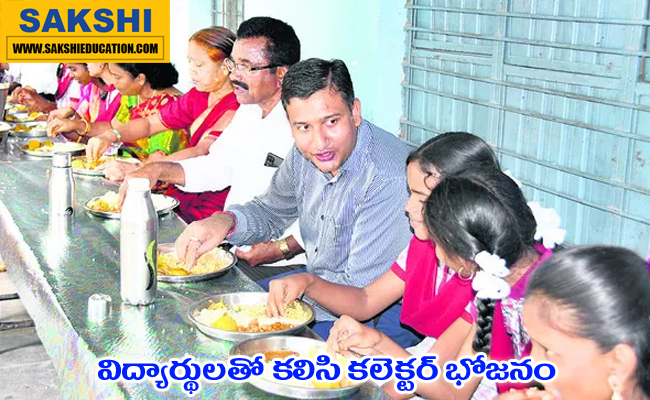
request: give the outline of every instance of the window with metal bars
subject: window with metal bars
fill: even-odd
[[[215,26],[222,26],[236,32],[239,25],[243,20],[244,14],[244,0],[212,0],[212,6],[213,22]]]
[[[510,169],[523,184],[527,198],[557,209],[561,214],[570,244],[607,243],[621,245],[646,254],[650,243],[650,86],[646,81],[648,9],[649,0],[533,0],[524,2],[516,0],[412,0],[407,2],[407,53],[405,58],[404,111],[401,136],[416,146],[444,131],[466,131],[479,135],[489,143],[498,155],[504,168]]]

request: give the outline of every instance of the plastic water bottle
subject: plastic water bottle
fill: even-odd
[[[75,184],[72,173],[71,164],[71,157],[69,153],[54,153],[52,159],[52,169],[49,184],[49,216],[50,226],[54,228],[68,228],[72,226],[74,222],[75,192]]]
[[[158,217],[153,204],[148,179],[138,178],[129,180],[126,197],[121,211],[120,224],[120,292],[123,302],[133,305],[148,305],[154,300],[157,290],[157,258],[158,232],[159,226]]]

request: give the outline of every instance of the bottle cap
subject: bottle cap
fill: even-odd
[[[137,191],[141,192],[150,190],[149,185],[149,180],[145,178],[133,178],[128,181],[128,190],[131,191]]]
[[[112,300],[110,296],[105,294],[94,294],[89,297],[88,302],[88,319],[93,322],[101,322],[109,316],[111,308],[111,304]]]
[[[53,167],[62,168],[70,167],[71,165],[71,157],[70,153],[54,153],[52,157],[52,165]]]

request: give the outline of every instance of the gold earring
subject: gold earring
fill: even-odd
[[[620,381],[617,377],[613,376],[609,376],[608,379],[608,384],[613,393],[611,397],[611,400],[623,400],[622,396],[617,390],[620,385]]]

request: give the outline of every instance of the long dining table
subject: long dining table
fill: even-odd
[[[25,307],[35,323],[36,330],[59,376],[61,399],[147,399],[187,397],[180,384],[172,383],[168,391],[157,391],[150,381],[104,381],[97,379],[98,361],[106,357],[117,359],[165,363],[174,358],[179,359],[192,356],[196,362],[227,360],[233,342],[213,339],[199,332],[189,321],[187,313],[191,304],[210,295],[246,291],[261,291],[260,287],[236,267],[218,279],[194,283],[176,284],[159,283],[157,296],[153,304],[143,307],[130,306],[122,303],[119,292],[119,221],[94,217],[83,211],[83,204],[89,199],[118,189],[117,185],[101,178],[75,175],[76,200],[74,226],[65,231],[51,229],[48,225],[48,187],[51,159],[28,156],[19,149],[28,140],[11,137],[5,134],[0,141],[0,256],[6,264],[8,273]],[[241,399],[277,398],[246,383],[236,383],[224,380],[216,383],[204,383],[197,398]],[[111,313],[103,322],[94,322],[87,317],[88,298],[97,292],[111,296]],[[175,214],[171,213],[160,218],[159,243],[172,243],[186,225]],[[351,398],[376,399],[389,398],[374,384],[367,382]],[[310,329],[301,335],[317,337]]]

